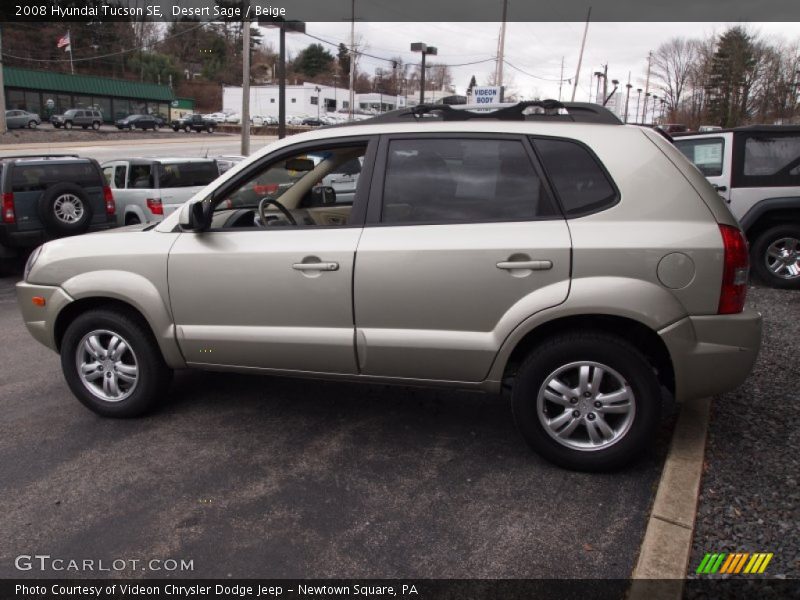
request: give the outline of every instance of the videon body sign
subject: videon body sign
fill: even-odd
[[[502,102],[501,86],[484,86],[482,87],[474,87],[471,92],[472,98],[472,102],[476,104],[490,104]]]

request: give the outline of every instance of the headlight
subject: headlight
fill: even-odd
[[[30,273],[42,250],[43,246],[39,246],[31,253],[26,263],[24,270],[24,275],[23,279],[26,283]]]

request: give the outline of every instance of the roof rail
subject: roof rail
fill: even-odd
[[[0,160],[27,159],[33,160],[55,158],[82,158],[76,154],[30,154],[28,155],[6,155],[0,156]]]
[[[393,123],[434,119],[445,121],[462,121],[482,119],[503,120],[569,121],[573,122],[621,125],[621,120],[608,109],[594,103],[567,102],[563,103],[555,100],[543,100],[539,101],[526,101],[515,103],[466,105],[424,104],[388,112],[370,119],[360,121],[361,124]]]

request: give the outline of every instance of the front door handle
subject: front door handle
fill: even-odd
[[[503,261],[496,264],[497,268],[505,270],[514,270],[518,269],[533,270],[549,270],[554,266],[551,260],[531,260],[529,261]]]
[[[310,262],[306,263],[293,263],[292,268],[299,271],[335,271],[339,269],[339,263],[335,262]]]

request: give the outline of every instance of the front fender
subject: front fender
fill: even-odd
[[[134,307],[144,316],[152,331],[168,365],[173,368],[185,368],[185,362],[177,344],[172,316],[168,303],[151,281],[141,275],[127,271],[109,270],[97,270],[76,275],[62,283],[61,288],[74,300],[99,297],[116,299]]]
[[[501,382],[509,357],[520,341],[537,328],[554,320],[572,316],[601,315],[621,317],[636,321],[657,332],[664,327],[687,316],[686,310],[674,295],[667,289],[657,284],[643,280],[618,277],[587,277],[573,279],[567,299],[559,305],[536,312],[520,322],[503,341],[486,379],[493,382]]]

